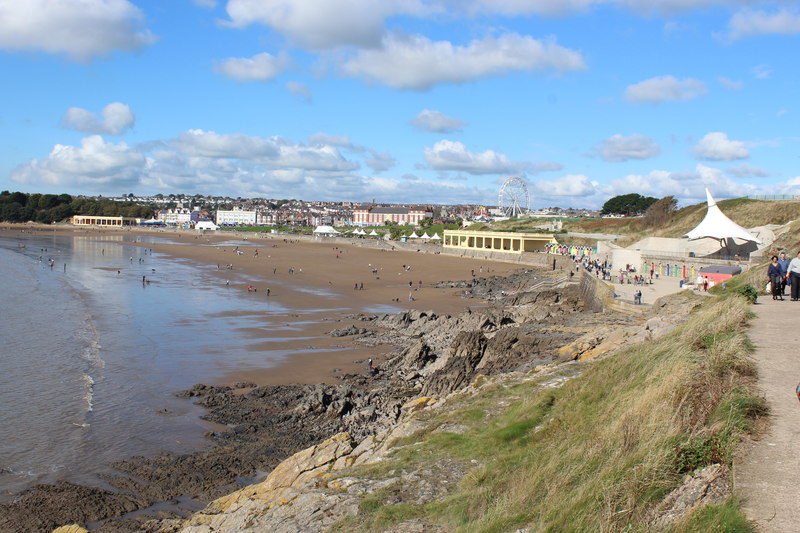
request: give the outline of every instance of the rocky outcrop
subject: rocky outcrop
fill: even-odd
[[[346,516],[357,512],[357,499],[347,495],[332,495],[303,490],[325,475],[349,465],[352,461],[340,461],[354,450],[352,436],[346,433],[340,433],[321,443],[297,453],[280,463],[263,482],[245,488],[212,502],[208,507],[190,519],[182,531],[189,533],[204,533],[214,531],[263,531],[280,532],[317,531]]]
[[[718,503],[727,498],[730,493],[730,479],[728,466],[721,464],[712,464],[690,475],[686,476],[682,485],[668,494],[655,511],[651,522],[654,528],[658,530],[665,529],[700,506],[709,504]]]
[[[424,395],[440,396],[461,388],[471,380],[475,373],[475,369],[482,358],[487,345],[488,341],[481,331],[472,331],[468,332],[462,332],[457,335],[439,369],[430,375],[423,386]]]
[[[129,494],[120,494],[96,488],[83,486],[67,482],[61,482],[56,484],[40,485],[23,493],[5,507],[0,523],[0,531],[9,532],[50,531],[65,524],[82,524],[117,516],[145,507],[147,503],[142,499]],[[81,501],[80,506],[74,504]]]

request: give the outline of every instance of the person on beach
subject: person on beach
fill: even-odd
[[[778,261],[778,256],[772,256],[770,265],[769,265],[767,273],[771,288],[772,299],[783,301],[781,286],[782,281],[784,277],[782,273],[782,269]]]
[[[798,252],[797,256],[790,261],[788,269],[789,280],[791,285],[790,293],[791,297],[791,301],[797,301],[800,297],[800,252]]]
[[[788,273],[788,269],[790,261],[786,257],[786,252],[781,252],[777,263],[781,266],[782,274],[783,278],[781,282],[781,296],[785,295],[785,290],[787,283]]]

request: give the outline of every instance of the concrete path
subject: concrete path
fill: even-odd
[[[621,284],[614,278],[606,283],[612,286],[618,299],[630,303],[634,303],[634,291],[638,289],[642,291],[643,297],[643,304],[648,305],[652,304],[659,298],[666,295],[677,293],[684,289],[680,287],[680,278],[663,276],[657,279],[653,279],[653,284],[638,285],[630,284]],[[685,289],[692,289],[694,286],[686,286]]]
[[[742,499],[745,513],[757,526],[757,531],[765,533],[800,531],[800,404],[794,392],[800,378],[800,302],[791,302],[786,295],[784,301],[773,301],[769,295],[760,295],[758,302],[753,308],[758,317],[753,321],[749,336],[756,347],[755,357],[759,374],[759,387],[763,392],[771,410],[771,427],[761,440],[751,443],[734,470],[735,488]]]

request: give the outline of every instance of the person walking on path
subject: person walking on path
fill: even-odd
[[[781,268],[783,278],[781,282],[781,295],[785,295],[785,289],[787,284],[788,270],[789,265],[790,261],[786,257],[786,252],[781,252],[779,257],[778,262]]]
[[[790,261],[788,269],[789,280],[791,284],[791,301],[797,301],[800,297],[800,252],[798,252],[797,256]]]
[[[767,273],[771,287],[772,300],[783,300],[781,288],[781,284],[783,277],[781,268],[778,262],[778,256],[772,256],[770,265],[769,265]]]

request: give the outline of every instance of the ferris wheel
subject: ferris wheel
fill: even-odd
[[[530,210],[530,197],[525,182],[519,177],[508,177],[503,182],[500,188],[498,198],[498,208],[508,217],[515,218],[526,213]]]

